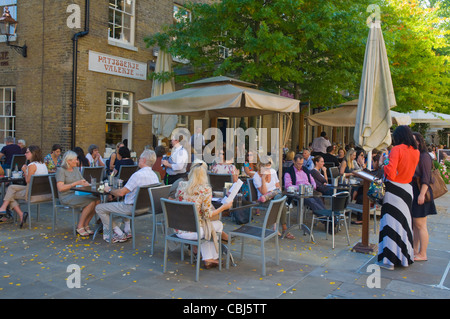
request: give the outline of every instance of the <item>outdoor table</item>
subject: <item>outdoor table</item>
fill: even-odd
[[[3,203],[3,201],[5,194],[5,184],[8,183],[16,183],[25,184],[25,177],[16,178],[5,176],[2,177],[0,177],[1,189],[1,199]]]
[[[98,191],[98,186],[99,188],[100,183],[96,183],[96,185],[95,189],[90,186],[92,185],[79,187],[73,187],[69,189],[71,190],[78,191],[92,194],[98,196],[102,197],[102,202],[104,202],[106,197],[110,194],[110,192],[100,191]],[[92,239],[93,241],[98,233],[103,229],[103,223],[97,221],[97,225],[94,231],[94,232]],[[111,190],[115,189],[111,187]]]
[[[309,234],[311,233],[309,227],[308,227],[303,223],[304,213],[304,199],[307,198],[320,197],[324,197],[321,193],[314,191],[312,195],[308,194],[299,194],[298,192],[290,193],[292,192],[283,191],[283,195],[285,195],[289,198],[291,198],[296,201],[297,201],[297,224],[294,224],[289,227],[284,233],[282,238],[292,229],[296,227],[299,227],[299,229],[303,229],[304,233],[305,236],[307,232]]]

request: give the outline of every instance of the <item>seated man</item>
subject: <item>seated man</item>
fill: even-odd
[[[20,155],[23,154],[21,149],[20,146],[14,143],[14,138],[9,136],[5,138],[5,143],[6,145],[1,149],[0,153],[0,157],[1,159],[4,155],[5,157],[5,161],[3,165],[2,163],[2,167],[5,169],[9,169],[10,167],[13,171],[15,168],[10,166],[12,161],[13,155],[18,154]],[[22,167],[17,168],[20,170],[21,168]]]
[[[123,188],[111,190],[110,194],[116,197],[120,197],[125,196],[123,202],[113,202],[96,205],[96,212],[101,219],[103,226],[103,237],[105,241],[109,242],[111,231],[109,228],[110,218],[110,212],[119,212],[131,215],[134,202],[138,187],[159,183],[159,179],[155,173],[151,168],[156,160],[156,153],[152,150],[146,150],[140,155],[138,167],[141,168],[132,175]],[[128,219],[125,223],[124,231],[121,230],[118,224],[113,223],[113,234],[112,241],[113,243],[126,241],[131,235],[130,222]],[[109,188],[104,190],[107,192],[111,189]]]
[[[308,173],[306,173],[304,166],[304,157],[300,154],[296,154],[294,158],[294,165],[288,168],[284,176],[284,186],[287,190],[290,186],[307,185],[312,185],[315,190],[316,188],[316,184],[314,178]],[[326,209],[322,201],[319,197],[312,197],[310,198],[305,198],[304,201],[305,205],[309,207],[313,211],[317,210]]]
[[[326,154],[325,154],[322,156],[324,160],[325,163],[334,163],[335,168],[336,167],[339,167],[340,164],[338,158],[334,155],[332,154],[333,150],[333,146],[328,146],[326,150]]]

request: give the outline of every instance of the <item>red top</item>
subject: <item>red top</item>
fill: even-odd
[[[389,164],[384,167],[384,171],[387,179],[391,181],[405,184],[411,182],[417,165],[419,161],[420,155],[419,151],[410,146],[408,146],[401,144],[393,147],[389,155]]]

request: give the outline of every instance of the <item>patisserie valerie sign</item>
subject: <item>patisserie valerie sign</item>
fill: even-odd
[[[147,80],[147,64],[140,62],[123,58],[100,53],[93,51],[89,51],[89,70],[91,71],[103,73],[125,77],[142,80]]]

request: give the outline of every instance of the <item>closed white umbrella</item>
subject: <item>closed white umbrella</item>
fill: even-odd
[[[381,149],[388,147],[391,143],[390,127],[392,126],[392,120],[390,110],[396,103],[386,49],[381,29],[380,21],[371,22],[366,49],[360,89],[356,118],[354,136],[355,144],[361,147],[366,151],[370,151],[376,148]]]
[[[158,143],[159,145],[164,137],[169,137],[176,125],[178,121],[178,115],[162,115],[158,114],[152,116],[152,133],[158,137]],[[151,96],[154,97],[173,92],[175,91],[175,86],[173,76],[168,81],[164,81],[159,79],[154,79],[152,85],[152,89]],[[160,73],[171,72],[172,68],[172,58],[170,54],[162,50],[159,50],[158,58],[157,59],[155,69],[155,73]]]
[[[369,152],[368,161],[368,168],[371,168],[372,151],[374,148],[381,149],[387,148],[391,143],[390,127],[392,126],[392,121],[390,109],[396,105],[390,70],[384,41],[379,20],[378,19],[374,22],[370,22],[369,38],[367,42],[359,96],[354,136],[355,144]],[[363,213],[362,242],[357,244],[353,249],[359,252],[375,251],[375,246],[369,244],[368,226],[369,220],[369,200],[367,195],[363,197]],[[367,194],[369,186],[368,180],[364,180],[363,187],[363,195]]]

